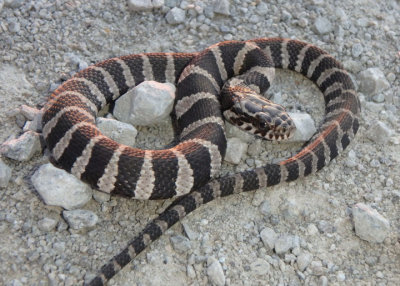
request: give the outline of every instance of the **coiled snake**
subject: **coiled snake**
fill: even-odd
[[[220,42],[199,53],[155,53],[130,55],[103,61],[80,72],[60,86],[50,97],[43,116],[43,135],[57,165],[104,192],[121,194],[141,199],[160,199],[181,196],[157,218],[148,223],[141,233],[130,242],[126,248],[101,268],[100,273],[87,285],[103,285],[123,267],[174,224],[196,208],[216,198],[275,185],[281,182],[289,182],[316,172],[326,165],[346,148],[358,130],[359,124],[360,103],[350,76],[334,58],[315,46],[300,41],[277,38],[268,38],[245,41]],[[297,154],[281,162],[214,179],[217,175],[226,149],[222,112],[232,121],[259,136],[277,140],[289,136],[294,127],[282,108],[273,105],[267,110],[258,104],[256,93],[263,93],[269,86],[274,74],[273,68],[282,68],[299,72],[315,83],[324,95],[325,103],[325,116],[319,130]],[[142,150],[119,144],[101,134],[94,124],[97,112],[131,88],[146,80],[177,83],[177,90],[173,114],[179,143],[168,150]],[[238,109],[239,105],[248,110],[257,120]],[[244,97],[250,96],[250,103]],[[253,108],[252,103],[259,107]]]

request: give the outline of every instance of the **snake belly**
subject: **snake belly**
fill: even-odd
[[[177,199],[160,216],[153,220],[117,255],[102,267],[99,273],[88,285],[103,285],[123,267],[174,224],[201,205],[219,197],[271,186],[304,177],[321,169],[347,147],[359,128],[360,103],[351,78],[338,61],[324,51],[310,44],[295,40],[278,38],[264,38],[241,42],[221,42],[200,53],[152,54],[139,54],[110,59],[84,70],[66,82],[53,93],[46,107],[43,119],[43,134],[57,164],[74,175],[102,191],[127,195],[142,199],[156,199],[184,195]],[[295,155],[281,162],[210,180],[217,173],[226,148],[223,123],[217,94],[227,78],[258,66],[250,58],[255,45],[271,60],[273,67],[292,70],[302,74],[317,85],[325,98],[325,116],[319,129],[309,142]],[[95,116],[99,110],[132,87],[145,80],[178,82],[177,97],[175,105],[175,117],[177,121],[180,143],[171,150],[141,150],[121,145],[103,136],[94,125]],[[206,57],[207,61],[197,61],[198,56]],[[269,75],[261,74],[265,81],[269,82]]]

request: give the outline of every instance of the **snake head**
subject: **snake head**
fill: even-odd
[[[252,90],[246,90],[234,91],[232,97],[233,105],[228,109],[224,111],[224,116],[228,121],[249,133],[250,133],[271,141],[279,141],[287,139],[293,135],[296,128],[294,123],[286,111],[283,106],[274,103],[262,97]]]

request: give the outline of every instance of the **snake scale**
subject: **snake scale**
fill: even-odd
[[[78,73],[59,87],[50,97],[43,116],[43,135],[57,165],[104,192],[129,196],[139,199],[161,199],[179,196],[165,211],[152,221],[117,255],[101,268],[100,273],[86,285],[103,285],[136,256],[174,224],[201,205],[220,197],[267,187],[301,178],[320,170],[348,146],[359,128],[360,103],[351,78],[338,61],[324,51],[310,44],[295,40],[278,38],[264,38],[245,41],[231,41],[218,43],[199,53],[158,53],[136,54],[109,59],[94,65]],[[289,69],[301,73],[317,85],[325,98],[325,116],[319,129],[309,142],[295,155],[281,162],[221,177],[217,176],[226,148],[226,142],[221,107],[226,104],[221,102],[220,93],[234,85],[247,85],[261,94],[268,88],[273,77],[273,68]],[[119,144],[101,134],[95,125],[95,116],[103,107],[145,80],[176,83],[177,89],[173,115],[178,142],[174,147],[164,150],[142,150]]]

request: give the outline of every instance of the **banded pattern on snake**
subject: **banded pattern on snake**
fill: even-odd
[[[181,196],[157,218],[148,223],[139,235],[131,241],[125,249],[102,267],[99,274],[87,285],[103,285],[123,267],[174,224],[196,208],[216,198],[275,185],[281,182],[289,182],[316,172],[326,165],[346,148],[358,130],[359,124],[360,103],[350,76],[334,58],[315,46],[295,40],[271,38],[237,42],[223,42],[212,46],[200,53],[139,54],[110,59],[84,70],[66,82],[53,93],[46,107],[43,119],[43,134],[57,164],[68,171],[102,191],[126,195],[141,199],[157,199]],[[324,95],[325,103],[325,117],[319,130],[297,154],[277,164],[272,164],[235,174],[216,178],[226,147],[226,141],[222,117],[220,93],[237,84],[244,84],[262,93],[268,88],[273,77],[273,67],[297,71],[315,83]],[[168,150],[141,150],[121,145],[102,135],[94,124],[95,116],[101,108],[144,80],[152,80],[177,83],[177,94],[173,116],[175,120],[179,144]]]

